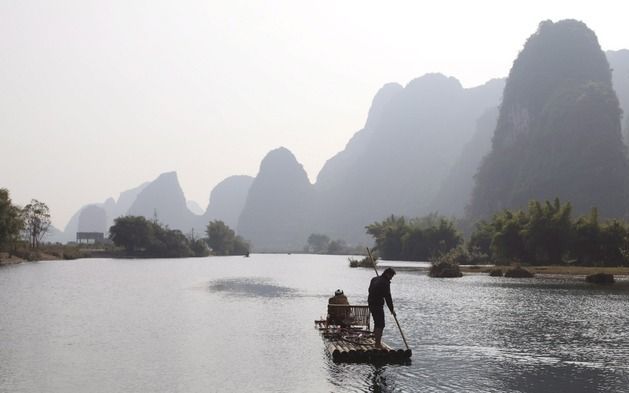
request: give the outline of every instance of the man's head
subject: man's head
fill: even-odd
[[[396,273],[394,269],[389,267],[387,268],[386,268],[382,274],[385,277],[389,280],[391,280]]]
[[[343,295],[343,291],[341,289],[337,289],[335,292],[335,296],[339,296]]]

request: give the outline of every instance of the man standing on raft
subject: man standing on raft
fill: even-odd
[[[390,289],[390,281],[396,273],[394,269],[390,268],[386,268],[381,276],[377,276],[372,279],[370,283],[369,290],[368,303],[369,309],[373,317],[374,323],[375,347],[378,348],[382,348],[381,341],[383,331],[385,324],[384,312],[383,308],[385,301],[393,316],[397,315],[394,310]]]

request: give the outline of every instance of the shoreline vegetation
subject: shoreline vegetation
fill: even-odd
[[[27,255],[21,254],[9,256],[6,252],[0,253],[0,266],[16,264],[27,262],[37,262],[97,258],[138,258],[138,256],[127,255],[119,250],[95,249],[82,248],[70,246],[43,246],[38,253],[38,259],[28,259]],[[596,266],[538,265],[520,265],[537,277],[560,276],[587,276],[600,273],[611,274],[616,277],[629,277],[629,266],[616,267]],[[464,274],[490,274],[497,270],[502,271],[502,275],[508,270],[513,268],[517,265],[459,265],[460,272]],[[348,256],[350,267],[374,268],[368,257],[360,260]],[[417,271],[429,273],[431,266],[404,266],[395,268],[406,271]],[[376,266],[381,261],[377,259]]]
[[[52,244],[48,245],[41,245],[36,249],[20,249],[10,252],[0,252],[0,266],[5,265],[17,264],[25,262],[39,262],[65,260],[71,260],[91,258],[138,258],[138,256],[129,255],[123,250],[111,247],[99,247],[99,245],[67,245]]]
[[[92,256],[93,253],[105,251],[94,249],[82,248],[77,245],[56,245],[40,245],[37,249],[23,248],[18,248],[10,252],[0,252],[0,265],[6,265],[27,262],[33,262],[59,260],[71,260],[89,257],[102,257],[97,255]]]
[[[185,236],[180,230],[173,230],[156,221],[151,221],[139,216],[124,216],[116,219],[114,224],[110,229],[110,241],[103,243],[82,244],[70,243],[63,245],[58,243],[54,244],[37,241],[33,243],[27,243],[16,238],[9,247],[0,248],[0,266],[16,264],[24,262],[33,262],[59,260],[72,260],[84,258],[128,258],[132,259],[165,258],[203,257],[211,255],[236,255],[249,256],[249,244],[237,235],[226,225],[221,221],[211,221],[207,227],[207,238],[196,237],[193,233]]]
[[[0,253],[0,266],[24,263],[25,262],[40,262],[64,260],[86,259],[97,258],[121,258],[142,259],[147,257],[129,255],[118,251],[99,249],[79,249],[77,254],[59,254],[59,252],[43,249],[36,253],[31,253],[30,257],[26,255],[10,255],[5,252]],[[525,265],[521,266],[536,276],[556,275],[575,276],[585,276],[593,274],[602,273],[612,274],[615,276],[629,276],[629,267],[612,267],[548,265],[537,266]],[[512,266],[498,265],[459,265],[460,272],[464,274],[488,274],[500,270],[504,274]],[[348,257],[350,267],[374,268],[371,262],[366,262],[367,258],[359,260]],[[422,271],[429,272],[430,266],[404,266],[395,268],[406,271]],[[62,248],[65,246],[55,246],[55,248]]]

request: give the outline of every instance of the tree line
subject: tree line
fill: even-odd
[[[30,203],[23,207],[13,204],[8,190],[4,188],[0,188],[0,250],[4,250],[10,253],[14,253],[21,242],[26,242],[32,248],[38,247],[51,225],[50,211],[46,204],[33,198]]]
[[[151,220],[138,216],[124,216],[116,219],[110,230],[109,237],[116,246],[124,248],[127,255],[132,256],[175,258],[180,257],[206,256],[211,253],[215,255],[245,255],[249,253],[249,244],[239,236],[223,222],[219,220],[211,221],[206,228],[206,237],[197,237],[193,232],[185,236],[180,230],[171,229],[156,220]],[[18,252],[18,248],[28,247],[32,249],[38,248],[51,227],[51,217],[49,208],[46,204],[35,199],[23,207],[13,204],[8,189],[0,188],[0,251],[7,251],[10,255]]]
[[[504,210],[494,215],[491,220],[478,222],[468,244],[469,250],[475,250],[487,256],[488,260],[498,263],[513,260],[537,265],[567,262],[584,265],[616,266],[629,264],[629,225],[616,219],[612,219],[601,222],[597,209],[593,208],[589,214],[573,219],[571,203],[561,203],[557,197],[554,201],[530,201],[526,210]]]
[[[135,256],[165,258],[196,257],[207,256],[211,253],[215,255],[245,255],[249,253],[249,244],[239,236],[222,221],[218,220],[212,221],[206,227],[206,238],[197,238],[193,232],[186,236],[179,230],[169,228],[156,220],[149,220],[141,216],[124,216],[115,219],[109,231],[109,237],[116,246],[124,248],[128,256]]]
[[[381,258],[386,259],[412,261],[427,261],[449,252],[463,244],[463,237],[457,229],[453,220],[434,214],[419,218],[415,218],[408,220],[404,217],[392,215],[382,221],[371,224],[366,227],[367,233],[373,237],[375,242],[375,247]]]
[[[563,203],[557,198],[553,201],[531,201],[524,210],[504,210],[496,214],[490,219],[477,222],[468,241],[464,243],[463,237],[456,227],[454,220],[433,214],[422,218],[407,219],[393,215],[384,220],[367,226],[367,233],[374,237],[375,247],[382,259],[428,261],[446,257],[449,261],[464,263],[503,263],[518,262],[535,265],[571,263],[573,264],[611,266],[629,265],[629,224],[616,219],[600,221],[596,207],[589,214],[573,219],[571,203]]]
[[[332,240],[329,236],[319,233],[312,233],[308,238],[303,250],[306,253],[323,254],[336,255],[359,254],[363,251],[363,247],[354,247],[347,244],[345,240],[339,239]]]

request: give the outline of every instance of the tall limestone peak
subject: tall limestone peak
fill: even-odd
[[[472,218],[487,217],[504,208],[521,208],[531,199],[543,200],[558,197],[573,204],[576,213],[583,213],[596,206],[603,216],[622,217],[626,210],[629,179],[629,166],[621,139],[619,102],[612,87],[610,67],[594,33],[582,21],[566,20],[555,23],[547,21],[541,23],[536,33],[531,36],[515,61],[508,78],[492,143],[492,149],[481,165],[476,177],[476,183],[468,213]]]
[[[513,65],[504,90],[503,101],[493,142],[496,148],[512,144],[518,136],[529,132],[531,127],[538,127],[533,122],[538,118],[551,97],[564,89],[568,89],[585,81],[600,83],[611,88],[611,74],[608,62],[600,47],[596,35],[582,22],[574,20],[564,20],[555,23],[548,21],[541,22],[536,33],[529,38]]]
[[[350,140],[344,150],[338,153],[326,162],[318,175],[316,184],[318,189],[328,189],[337,186],[336,182],[343,182],[346,175],[346,171],[350,170],[357,157],[358,156],[365,153],[373,136],[374,131],[381,122],[387,107],[392,98],[399,94],[404,89],[399,83],[387,83],[377,92],[372,101],[364,128],[357,132]]]
[[[120,193],[113,212],[112,215],[115,218],[122,216],[127,215],[130,208],[138,196],[144,188],[150,184],[150,182],[144,182],[138,186]]]
[[[612,79],[615,91],[618,97],[620,106],[623,112],[623,118],[622,122],[623,130],[623,138],[625,145],[629,145],[629,50],[625,49],[615,51],[607,51],[606,54],[608,60],[612,71]]]
[[[250,176],[238,175],[231,176],[222,181],[213,188],[206,211],[203,217],[206,226],[209,221],[216,220],[221,220],[231,228],[236,229],[238,224],[238,220],[245,204],[248,193],[254,178]]]
[[[388,83],[381,87],[374,97],[368,113],[367,119],[365,124],[365,128],[371,128],[377,126],[377,125],[381,119],[386,107],[391,99],[393,97],[403,90],[403,87],[397,83]]]
[[[370,240],[365,233],[365,226],[393,214],[414,217],[430,213],[430,208],[442,181],[466,142],[474,133],[476,121],[487,109],[498,105],[504,81],[496,80],[475,88],[464,88],[457,79],[440,74],[427,74],[408,83],[404,88],[394,84],[378,93],[372,107],[378,105],[378,119],[374,122],[368,121],[365,128],[357,133],[343,151],[327,162],[318,177],[315,187],[317,191],[317,226],[322,233],[334,238],[341,238],[353,244],[364,243]],[[378,98],[384,90],[388,94]]]
[[[253,249],[257,251],[292,251],[299,250],[303,247],[310,232],[308,226],[312,209],[313,197],[313,188],[303,167],[288,149],[281,147],[268,153],[261,163],[259,172],[251,186],[238,225],[238,233],[246,239],[251,241]]]
[[[474,185],[474,176],[477,171],[482,159],[491,150],[491,141],[496,125],[498,114],[498,106],[487,110],[476,122],[476,130],[473,135],[462,150],[460,155],[441,184],[440,189],[434,198],[431,210],[447,216],[463,217],[465,208],[469,203]]]
[[[156,179],[142,189],[131,206],[128,211],[129,215],[143,216],[149,219],[157,218],[159,222],[169,226],[172,229],[178,229],[186,233],[190,231],[195,225],[195,220],[196,216],[187,208],[187,202],[178,180],[176,172],[168,172],[162,174]]]
[[[150,182],[145,182],[139,186],[121,193],[116,203],[113,198],[109,198],[103,203],[94,203],[83,206],[72,216],[64,228],[59,241],[71,241],[76,239],[76,232],[80,230],[79,219],[83,210],[89,206],[94,206],[101,207],[105,210],[107,220],[104,232],[107,234],[115,218],[126,215],[131,205],[137,196],[141,191]]]
[[[106,226],[108,221],[107,214],[105,208],[95,205],[89,205],[81,210],[78,221],[78,232],[94,232],[107,233],[108,229]]]
[[[612,73],[612,79],[615,91],[616,91],[625,120],[629,117],[629,49],[622,49],[615,51],[607,51],[606,56],[609,62]]]
[[[255,179],[263,178],[268,176],[271,179],[277,179],[277,175],[289,177],[287,180],[295,180],[305,182],[309,184],[308,177],[302,165],[298,163],[296,157],[286,147],[280,147],[269,152],[263,159],[261,163],[259,172]]]
[[[459,94],[463,88],[460,82],[456,78],[447,76],[441,73],[429,73],[414,79],[409,82],[406,87],[409,91],[413,91],[421,95],[436,89],[441,89],[448,94]]]

